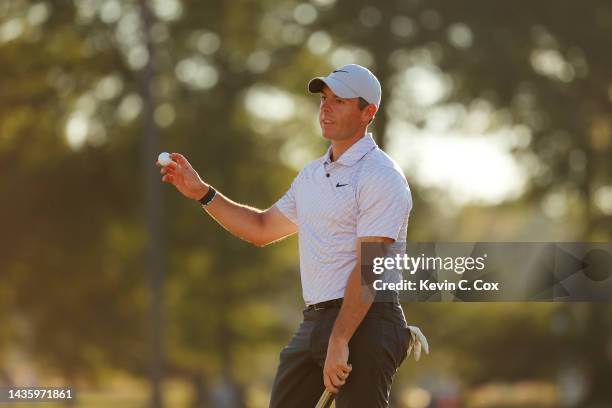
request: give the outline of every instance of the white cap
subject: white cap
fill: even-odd
[[[331,89],[333,93],[342,98],[356,98],[360,97],[364,99],[369,103],[379,107],[381,100],[381,86],[375,75],[365,67],[355,64],[350,64],[337,68],[326,77],[317,77],[312,79],[308,85],[308,90],[312,93],[320,93],[325,84]]]

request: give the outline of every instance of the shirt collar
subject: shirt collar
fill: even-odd
[[[348,149],[344,152],[336,162],[346,166],[352,166],[377,146],[373,138],[371,133],[368,132]],[[321,159],[324,164],[331,164],[331,154],[332,148],[330,145],[325,154]]]

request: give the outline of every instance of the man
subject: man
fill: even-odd
[[[325,387],[336,395],[336,408],[370,408],[387,407],[392,379],[407,352],[406,322],[396,295],[389,302],[373,302],[372,296],[364,296],[360,264],[361,244],[365,242],[391,243],[405,241],[408,218],[412,205],[409,187],[399,166],[376,146],[371,134],[365,132],[380,107],[381,91],[379,81],[368,69],[352,64],[335,69],[329,76],[314,78],[307,84],[310,93],[321,93],[319,119],[323,134],[332,144],[324,156],[306,165],[293,182],[289,190],[275,205],[264,211],[236,203],[217,192],[202,180],[183,155],[176,153],[170,155],[175,162],[161,169],[164,181],[172,184],[186,197],[200,201],[206,211],[226,229],[235,235],[258,246],[263,246],[299,232],[300,272],[305,303],[304,320],[287,346],[282,351],[270,403],[271,408],[313,408]]]

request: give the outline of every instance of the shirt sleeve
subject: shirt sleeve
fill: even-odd
[[[412,199],[408,184],[403,175],[391,167],[379,167],[370,171],[365,171],[360,178],[357,196],[359,210],[357,224],[357,237],[364,237],[369,236],[386,237],[397,240],[402,229],[406,225],[412,206]]]
[[[297,225],[298,223],[297,218],[296,191],[298,180],[301,174],[298,174],[292,183],[289,189],[274,205],[292,222]]]

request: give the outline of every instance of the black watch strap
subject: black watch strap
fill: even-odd
[[[208,191],[199,201],[198,199],[199,203],[203,206],[206,206],[210,204],[216,195],[216,190],[211,186],[210,185]]]

